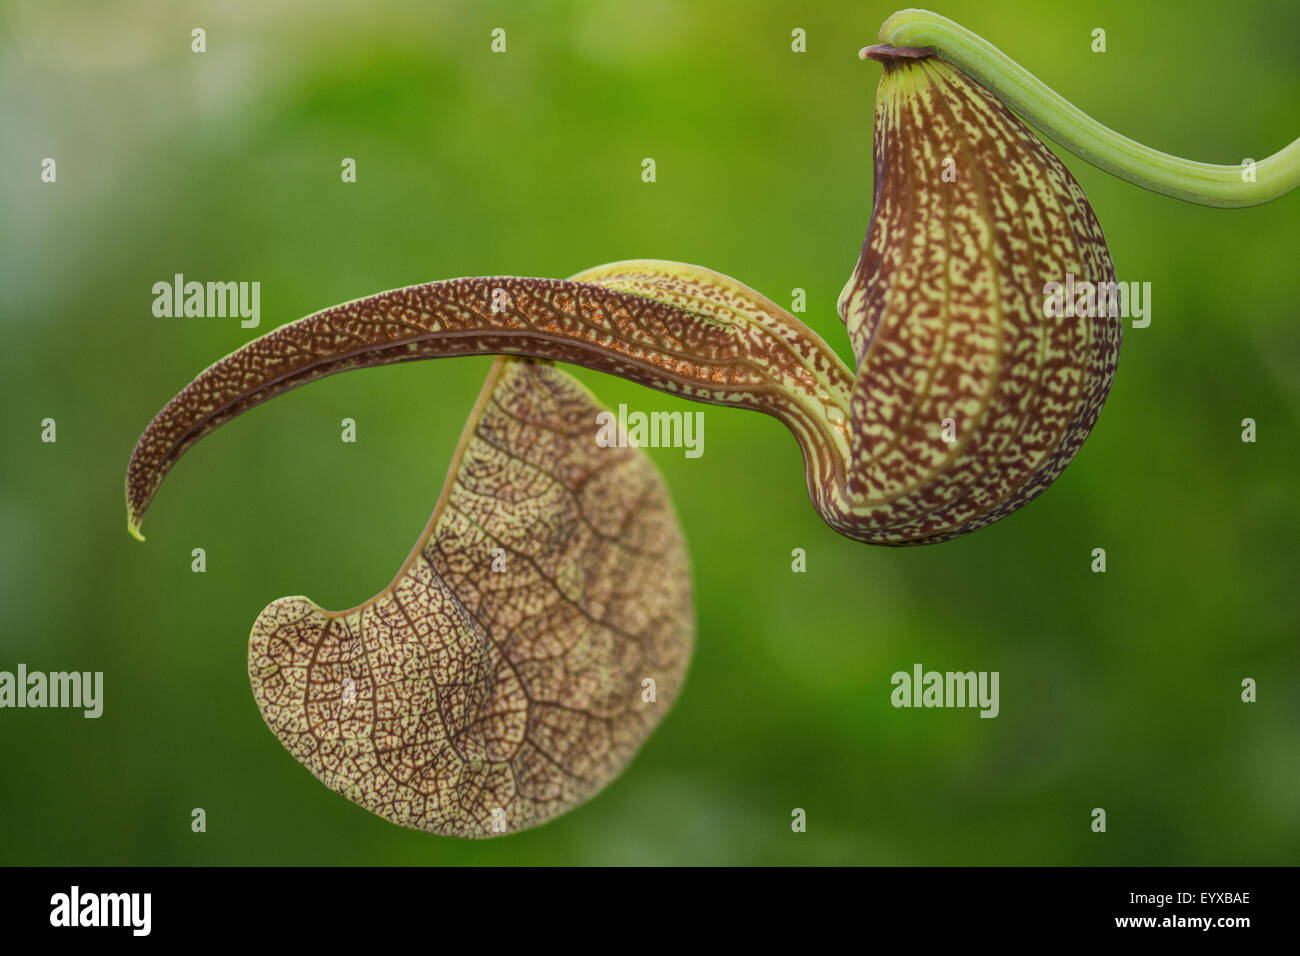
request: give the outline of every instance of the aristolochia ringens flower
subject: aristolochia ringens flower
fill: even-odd
[[[692,645],[694,621],[684,541],[661,479],[641,449],[596,442],[601,405],[567,373],[539,359],[595,368],[695,401],[764,411],[788,425],[803,450],[807,488],[819,515],[836,530],[860,541],[897,545],[939,542],[981,528],[1021,507],[1061,474],[1096,422],[1116,368],[1121,324],[1111,309],[1045,309],[1045,289],[1067,281],[1097,291],[1117,279],[1101,228],[1076,180],[1013,110],[1086,159],[1147,188],[1210,205],[1249,205],[1280,196],[1300,183],[1300,140],[1259,164],[1250,183],[1237,170],[1167,157],[1117,135],[1074,109],[994,48],[934,13],[907,11],[890,18],[866,55],[885,66],[875,105],[874,209],[861,256],[839,302],[856,370],[788,311],[736,280],[698,266],[649,259],[598,266],[568,280],[504,277],[452,279],[385,292],[324,310],[258,338],[204,371],[159,413],[134,448],[127,472],[128,527],[134,534],[168,470],[205,434],[254,406],[305,383],[348,369],[467,354],[500,354],[474,407],[432,518],[390,587],[357,609],[328,613],[303,596],[274,601],[258,618],[249,642],[249,674],[261,714],[282,743],[327,786],[394,823],[444,834],[479,838],[537,825],[585,801],[620,772],[662,717],[681,686]]]

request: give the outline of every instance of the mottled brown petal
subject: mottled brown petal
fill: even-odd
[[[392,584],[374,599],[347,612],[326,612],[303,596],[278,599],[259,616],[249,641],[249,672],[255,698],[268,725],[292,755],[328,787],[395,824],[445,835],[482,838],[536,826],[586,801],[621,771],[676,699],[694,643],[692,602],[685,544],[661,479],[642,450],[596,445],[598,403],[570,375],[546,364],[504,358],[495,364],[468,424],[431,522]],[[655,702],[643,701],[643,680],[655,681]],[[505,571],[493,570],[494,557],[503,558]]]
[[[850,373],[830,348],[788,312],[734,280],[698,266],[649,260],[607,264],[568,280],[515,277],[477,277],[439,281],[389,291],[332,307],[264,334],[203,371],[159,412],[136,443],[127,470],[128,530],[137,535],[145,512],[169,470],[201,438],[254,406],[297,387],[345,370],[426,359],[475,354],[517,354],[583,365],[696,401],[757,409],[780,419],[794,430],[809,462],[809,487],[824,514],[821,490],[841,484],[848,451],[847,416]]]

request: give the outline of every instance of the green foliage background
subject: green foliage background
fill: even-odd
[[[835,536],[810,508],[794,439],[772,419],[708,407],[704,458],[655,449],[693,549],[698,646],[682,699],[627,772],[590,804],[540,829],[485,843],[441,839],[393,827],[323,788],[282,750],[261,722],[247,685],[246,634],[261,608],[280,595],[305,593],[327,608],[352,607],[385,586],[424,524],[490,358],[422,363],[337,376],[263,406],[200,444],[163,485],[138,545],[125,534],[121,484],[130,448],[149,419],[192,375],[258,333],[340,301],[415,282],[479,273],[562,276],[621,257],[663,257],[710,265],[788,304],[793,287],[808,290],[807,322],[849,357],[834,301],[856,259],[871,207],[871,109],[880,66],[856,59],[893,7],[860,2],[238,3],[6,3],[0,13],[0,309],[6,344],[0,351],[0,668],[104,670],[106,710],[97,722],[72,711],[0,710],[0,863],[1295,864],[1300,846],[1300,696],[1297,692],[1300,194],[1261,208],[1219,212],[1152,195],[1066,158],[1094,204],[1122,278],[1153,283],[1152,326],[1127,332],[1115,386],[1095,432],[1063,478],[1033,505],[973,537],[922,549],[876,549]],[[1300,7],[1194,3],[947,3],[939,10],[989,38],[1101,121],[1163,150],[1218,163],[1268,155],[1298,135]],[[1001,715],[892,709],[888,675],[912,666],[1001,671]],[[151,285],[174,275],[262,282],[262,328],[243,331],[235,320],[153,318]],[[603,375],[577,372],[603,399],[649,409],[689,406]],[[1107,548],[1109,573],[1089,573],[1091,548]],[[39,183],[42,157],[58,159],[58,184]],[[1259,680],[1259,703],[1239,702],[1242,677]],[[357,445],[338,441],[343,416],[360,423]],[[508,54],[489,52],[489,30],[507,28]],[[340,184],[343,156],[357,158],[359,182]],[[207,549],[208,573],[190,573],[190,548]],[[1091,808],[1108,810],[1108,833],[1089,832]],[[807,549],[808,573],[790,573],[791,548]],[[208,833],[190,832],[191,807],[207,809]],[[189,52],[192,27],[207,29],[207,54]],[[45,416],[58,420],[58,444],[38,440]],[[1240,442],[1242,418],[1258,421],[1259,443]],[[1090,52],[1092,28],[1108,30],[1108,53]],[[792,808],[808,810],[808,833],[790,832]],[[792,28],[807,29],[808,53],[790,52]],[[640,181],[644,156],[657,159],[658,182]]]

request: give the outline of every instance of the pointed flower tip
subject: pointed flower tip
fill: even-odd
[[[140,522],[139,518],[132,509],[128,508],[128,517],[127,528],[128,532],[132,537],[141,542],[146,541],[140,530]]]

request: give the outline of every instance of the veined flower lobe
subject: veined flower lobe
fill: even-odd
[[[862,52],[885,66],[875,105],[873,214],[858,264],[838,303],[858,362],[852,396],[852,452],[847,503],[867,538],[889,544],[942,541],[987,525],[1031,500],[1059,475],[1086,439],[1103,405],[1116,367],[1121,336],[1118,317],[1045,318],[1044,285],[1072,274],[1081,281],[1114,283],[1115,272],[1100,226],[1080,186],[1053,153],[989,91],[927,49],[876,46]]]

